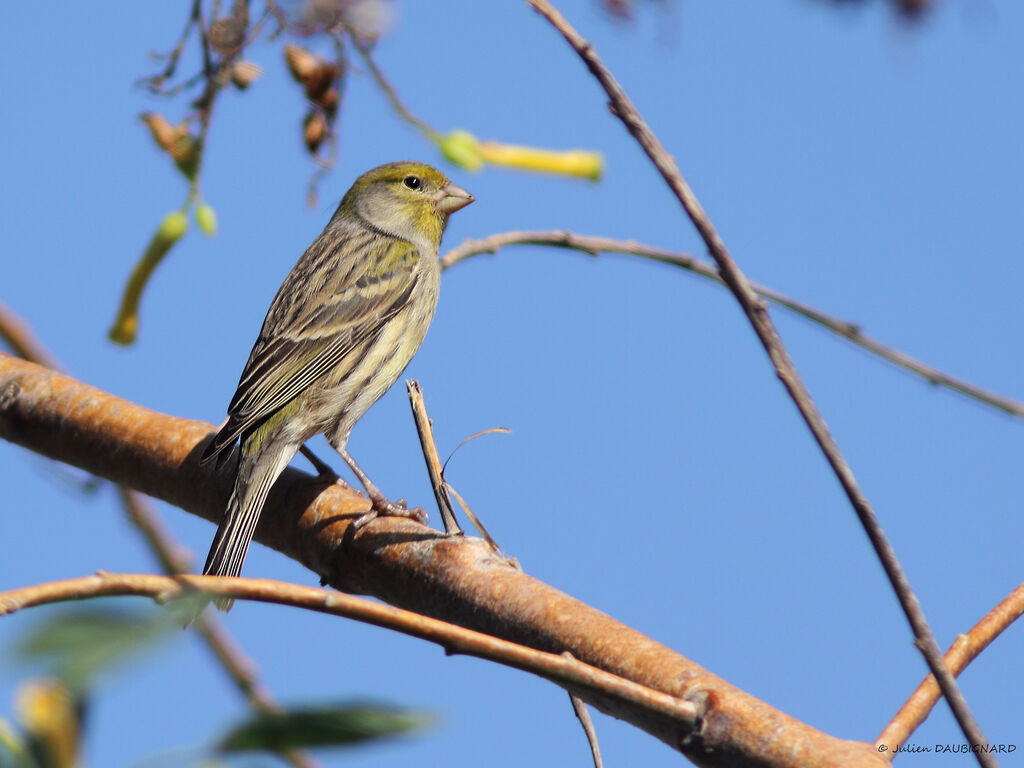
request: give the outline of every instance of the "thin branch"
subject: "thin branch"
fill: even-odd
[[[181,575],[173,577],[141,574],[118,574],[101,572],[96,575],[55,581],[0,592],[0,617],[35,606],[107,596],[146,596],[162,603],[200,591],[212,597],[229,597],[303,608],[331,615],[339,616],[399,632],[438,644],[450,655],[461,654],[489,660],[543,677],[572,692],[577,690],[616,698],[683,725],[696,726],[698,706],[586,664],[570,656],[543,652],[411,612],[333,591],[266,579]]]
[[[395,111],[402,119],[420,131],[428,138],[436,143],[442,139],[441,135],[428,124],[413,114],[404,104],[399,97],[396,91],[377,64],[372,54],[372,46],[364,41],[360,40],[357,34],[350,28],[346,27],[345,29],[353,45],[359,53],[366,67],[369,71],[377,85],[384,94]]]
[[[569,697],[575,714],[583,730],[591,751],[593,763],[595,768],[603,768],[603,761],[600,753],[600,749],[596,731],[591,717],[585,703],[581,699],[570,692]],[[573,657],[567,652],[562,655],[571,658]]]
[[[719,269],[723,280],[737,300],[766,351],[778,375],[844,490],[871,542],[912,628],[915,642],[937,680],[963,732],[970,744],[986,744],[986,740],[954,678],[943,662],[941,652],[917,598],[867,499],[800,377],[770,317],[763,300],[758,297],[728,250],[671,156],[645,122],[632,102],[592,47],[547,0],[527,0],[570,44],[608,95],[612,113],[619,118],[658,170],[703,239]],[[994,768],[998,763],[987,753],[975,752],[978,763],[987,768]]]
[[[480,534],[483,539],[491,548],[496,554],[500,554],[500,547],[490,534],[482,523],[469,506],[454,487],[445,481],[442,474],[442,481],[446,490],[456,499],[463,511]],[[514,567],[521,569],[521,567],[516,559],[506,557],[506,562]]]
[[[512,231],[477,239],[470,239],[448,252],[441,260],[442,269],[446,269],[477,255],[494,254],[503,247],[518,245],[554,246],[579,251],[595,257],[603,253],[619,253],[633,255],[680,268],[724,286],[724,282],[715,267],[691,255],[658,248],[634,241],[582,235],[567,231]],[[844,338],[852,343],[937,386],[948,388],[1013,416],[1024,417],[1024,403],[984,389],[942,371],[863,334],[859,324],[838,318],[763,285],[751,282],[750,287],[758,295]]]
[[[583,729],[591,751],[593,761],[595,768],[603,768],[603,762],[600,751],[599,744],[594,726],[588,710],[585,703],[578,697],[570,693],[569,697],[575,714]]]
[[[596,733],[592,720],[584,702],[578,697],[570,693],[569,696],[575,714],[583,729],[591,751],[593,761],[595,768],[603,768],[603,763],[597,738]]]
[[[371,507],[368,499],[353,489],[288,468],[273,486],[254,538],[309,567],[323,582],[345,592],[370,594],[391,604],[547,653],[569,652],[582,662],[696,706],[699,724],[696,728],[621,699],[581,690],[573,691],[592,706],[639,727],[706,767],[813,768],[841,765],[848,768],[888,765],[870,744],[833,738],[767,705],[636,630],[508,565],[479,538],[444,536],[412,521],[382,517],[354,532],[349,525]],[[230,469],[199,465],[202,452],[214,425],[159,414],[38,366],[0,353],[0,438],[138,490],[216,523],[234,484]]]
[[[427,413],[423,393],[418,381],[410,379],[406,381],[408,395],[429,477],[447,535],[462,535],[464,532],[458,524],[451,501],[451,495],[455,496],[461,507],[481,536],[491,547],[494,552],[498,553],[500,548],[481,522],[454,488],[445,479],[444,474],[447,463],[441,464],[432,429],[432,422]],[[465,440],[455,450],[476,437],[494,431],[508,431],[501,428],[479,432]],[[510,560],[506,561],[519,567],[517,562]]]
[[[29,324],[0,301],[0,337],[14,353],[21,357],[53,370],[60,370],[61,366],[54,356],[49,352],[35,334]]]
[[[151,552],[157,560],[162,570],[169,575],[188,573],[191,569],[190,554],[172,538],[156,511],[149,503],[145,496],[124,486],[119,486],[117,490],[123,507],[130,522],[142,535]]]
[[[156,94],[167,95],[167,93],[163,88],[163,84],[174,75],[192,28],[196,24],[200,22],[201,0],[194,0],[184,29],[177,43],[169,53],[155,56],[155,58],[165,58],[167,63],[164,69],[160,74],[140,79],[137,84],[144,85],[147,89]]]
[[[411,379],[406,381],[407,390],[416,428],[427,468],[430,481],[444,526],[446,535],[459,535],[463,533],[455,517],[454,510],[443,479],[441,464],[433,435],[431,421],[427,413],[421,386],[418,381]]]
[[[1024,584],[1021,584],[965,634],[960,634],[944,657],[946,665],[954,675],[958,675],[1009,626],[1024,614]],[[875,741],[876,746],[886,745],[892,755],[897,746],[905,743],[907,739],[927,717],[939,699],[941,694],[933,676],[927,676]]]

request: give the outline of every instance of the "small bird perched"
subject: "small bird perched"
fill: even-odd
[[[374,506],[354,524],[359,527],[380,514],[421,518],[424,512],[389,502],[349,455],[346,446],[351,428],[400,376],[422,342],[435,311],[440,282],[439,247],[449,215],[471,203],[475,198],[429,165],[399,161],[376,168],[357,178],[323,231],[293,267],[272,302],[228,409],[228,418],[202,454],[202,464],[218,458],[218,466],[230,457],[237,440],[241,445],[234,488],[210,550],[203,574],[238,576],[262,508],[273,483],[304,443],[322,432],[363,485]],[[233,601],[217,600],[218,607],[227,611]]]

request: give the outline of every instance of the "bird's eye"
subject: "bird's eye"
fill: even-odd
[[[403,181],[404,185],[410,189],[415,190],[419,190],[421,187],[421,181],[419,177],[415,176],[407,176]]]

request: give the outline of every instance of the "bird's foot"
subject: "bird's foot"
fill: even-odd
[[[359,530],[373,520],[380,516],[404,517],[426,525],[428,521],[428,515],[422,507],[407,508],[405,499],[401,499],[396,502],[392,502],[382,496],[371,496],[372,505],[370,510],[354,521],[353,526],[355,530]]]

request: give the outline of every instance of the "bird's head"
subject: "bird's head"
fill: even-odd
[[[454,184],[441,172],[426,164],[404,161],[382,165],[367,172],[358,178],[342,200],[336,216],[357,217],[372,226],[387,233],[412,242],[421,248],[436,253],[449,215],[474,201],[472,195]]]

